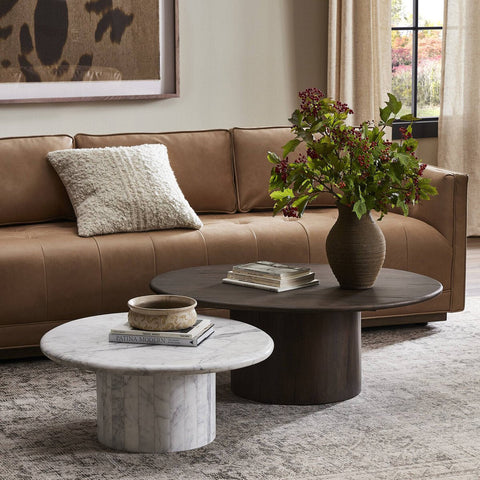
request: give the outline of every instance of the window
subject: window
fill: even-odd
[[[392,91],[403,103],[401,115],[411,113],[422,120],[414,124],[414,136],[419,137],[428,137],[437,136],[438,118],[440,110],[440,95],[443,15],[444,0],[391,0],[392,22]],[[399,138],[398,130],[402,122],[396,122],[393,134],[395,138]]]

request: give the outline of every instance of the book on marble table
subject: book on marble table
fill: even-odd
[[[196,323],[191,327],[185,329],[172,331],[150,331],[142,330],[131,327],[129,323],[125,322],[117,327],[112,328],[109,334],[109,342],[167,345],[178,346],[198,346],[214,332],[214,325],[212,321],[208,319],[198,319]]]

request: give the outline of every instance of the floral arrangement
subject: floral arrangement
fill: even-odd
[[[359,219],[373,209],[381,213],[380,220],[390,208],[399,207],[407,216],[410,206],[437,193],[429,179],[422,177],[426,164],[420,163],[415,153],[418,143],[412,136],[412,115],[406,115],[399,118],[410,122],[409,126],[401,129],[402,142],[392,142],[385,138],[385,127],[391,127],[403,104],[392,94],[388,94],[389,99],[385,107],[380,109],[380,123],[365,122],[358,127],[349,126],[346,121],[353,112],[346,104],[331,99],[314,87],[299,93],[301,104],[289,120],[296,137],[283,146],[283,158],[268,151],[268,159],[273,165],[270,181],[270,197],[275,200],[274,215],[282,211],[286,217],[300,217],[308,204],[322,192],[329,191],[339,203],[351,207]],[[303,143],[306,153],[299,154],[290,161],[289,156]]]

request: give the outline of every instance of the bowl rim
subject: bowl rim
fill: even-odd
[[[129,309],[133,311],[137,311],[138,313],[151,314],[156,314],[170,312],[180,312],[189,310],[193,309],[197,306],[197,302],[194,298],[186,296],[181,295],[160,294],[156,295],[150,295],[135,297],[127,301]],[[189,303],[184,306],[180,307],[166,308],[161,308],[143,307],[136,302],[142,302],[159,300],[165,298],[165,297],[182,302],[183,301]]]

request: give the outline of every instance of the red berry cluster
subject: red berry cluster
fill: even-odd
[[[313,115],[315,116],[319,114],[321,108],[318,102],[326,96],[322,91],[316,88],[309,88],[301,92],[300,91],[298,95],[301,100],[300,110],[304,113]]]
[[[275,172],[281,176],[283,182],[287,184],[288,170],[288,164],[289,164],[288,160],[288,156],[275,165]]]
[[[307,155],[312,159],[318,159],[319,157],[318,153],[312,148],[308,147],[310,148],[307,148]]]
[[[362,168],[368,168],[370,165],[367,160],[365,155],[364,154],[360,154],[359,156],[358,154],[357,160],[359,164]]]
[[[305,154],[299,154],[299,155],[295,161],[294,162],[294,163],[299,164],[306,164],[307,162],[307,158]]]
[[[427,165],[425,164],[420,164],[420,167],[417,173],[420,176],[422,176],[425,169],[426,169]]]
[[[399,130],[402,136],[403,141],[404,140],[407,140],[411,138],[412,138],[412,133],[407,130],[407,128],[401,127],[400,126]]]
[[[293,207],[289,205],[286,205],[282,210],[284,217],[289,217],[298,218],[299,216],[298,209],[297,207]]]
[[[414,178],[413,182],[415,187],[415,200],[417,203],[420,199],[420,195],[419,191],[418,184],[419,179],[418,178]]]
[[[336,101],[334,105],[334,107],[337,111],[339,113],[343,113],[352,114],[354,113],[352,109],[350,109],[348,105],[339,101]]]

